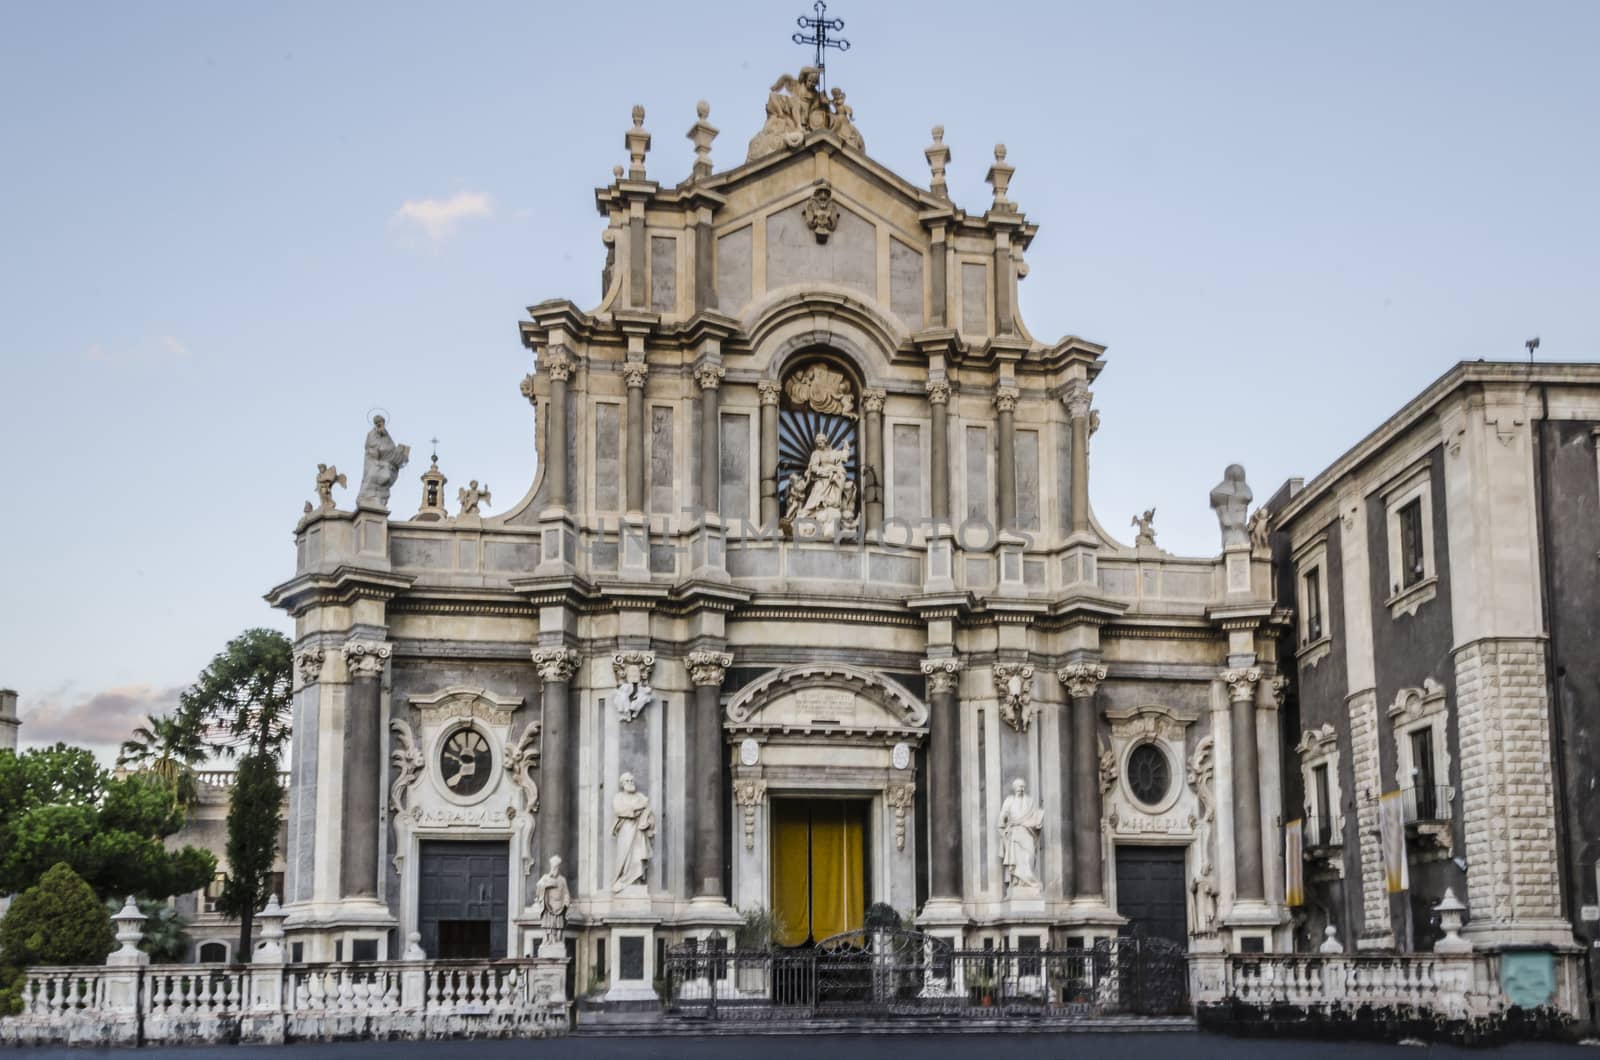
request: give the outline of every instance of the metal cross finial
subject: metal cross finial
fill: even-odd
[[[433,463],[437,464],[437,447],[439,440],[436,436],[430,439],[432,451],[431,459]]]
[[[825,53],[827,48],[834,48],[842,52],[849,50],[850,42],[842,37],[829,39],[829,31],[837,32],[844,28],[844,20],[836,18],[830,19],[826,17],[826,3],[822,0],[817,0],[813,5],[815,16],[799,16],[796,23],[804,30],[812,30],[811,34],[797,32],[792,35],[792,42],[803,45],[814,45],[816,50],[815,65],[819,74],[819,87],[825,88]]]

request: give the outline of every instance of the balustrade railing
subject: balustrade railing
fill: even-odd
[[[1382,956],[1306,955],[1234,956],[1227,958],[1225,996],[1242,1003],[1264,1008],[1279,1005],[1308,1009],[1373,1007],[1378,1009],[1407,1008],[1462,1016],[1474,1007],[1474,962],[1470,955],[1399,954]]]

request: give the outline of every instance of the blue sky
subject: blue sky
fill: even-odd
[[[532,478],[531,413],[516,388],[530,361],[514,330],[523,307],[554,295],[594,304],[602,253],[592,192],[622,160],[631,104],[647,107],[651,177],[673,184],[689,172],[695,100],[710,100],[719,169],[740,161],[774,76],[808,59],[788,38],[801,2],[692,5],[40,3],[10,5],[0,43],[0,391],[14,515],[0,526],[0,682],[23,692],[24,738],[115,742],[144,710],[162,708],[230,636],[251,625],[289,626],[260,596],[293,570],[291,531],[320,460],[357,472],[367,410],[387,408],[393,433],[422,455],[434,434],[451,484],[488,480],[502,511]],[[853,50],[830,63],[874,158],[921,182],[930,125],[946,125],[954,197],[981,210],[993,143],[1008,144],[1013,197],[1041,227],[1021,296],[1025,321],[1045,341],[1070,332],[1109,344],[1091,494],[1101,521],[1123,534],[1131,512],[1155,505],[1160,544],[1186,555],[1216,552],[1218,531],[1205,499],[1227,462],[1242,461],[1260,498],[1290,475],[1312,475],[1458,359],[1518,357],[1536,332],[1549,359],[1600,359],[1600,213],[1595,204],[1598,5],[1590,3],[1183,3],[899,4],[838,1]],[[391,506],[414,511],[424,460],[413,459]]]

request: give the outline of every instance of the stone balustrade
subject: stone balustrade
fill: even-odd
[[[1489,1010],[1488,996],[1474,991],[1474,961],[1471,956],[1412,955],[1354,956],[1292,955],[1230,958],[1227,962],[1227,996],[1239,1002],[1262,1008],[1280,1005],[1309,1009],[1337,1007],[1414,1008],[1460,1019]]]
[[[106,1045],[308,1041],[372,1038],[533,1037],[566,1032],[565,960],[537,958],[506,961],[405,961],[312,965],[159,965],[130,968],[110,967],[39,968],[28,971],[22,990],[23,1013],[0,1019],[0,1045]]]

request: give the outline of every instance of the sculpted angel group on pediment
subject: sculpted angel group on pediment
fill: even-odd
[[[765,125],[750,142],[747,160],[754,160],[779,151],[798,147],[809,133],[826,129],[833,131],[847,147],[864,152],[864,141],[853,122],[853,108],[847,103],[844,91],[836,87],[826,94],[820,86],[821,76],[817,67],[806,66],[795,76],[783,73],[773,85],[768,96]]]

